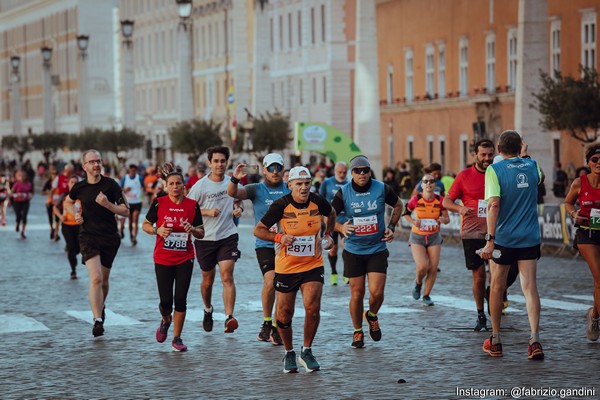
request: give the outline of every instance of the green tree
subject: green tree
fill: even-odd
[[[90,149],[95,149],[99,150],[99,138],[102,132],[100,129],[92,128],[86,128],[82,133],[74,135],[69,135],[69,147],[74,150],[83,151]]]
[[[19,162],[22,163],[25,154],[32,150],[32,137],[29,135],[8,135],[2,137],[1,143],[3,148],[14,151],[18,154]]]
[[[144,136],[128,128],[124,128],[120,130],[113,129],[86,128],[85,131],[77,135],[73,135],[69,136],[69,145],[72,149],[82,151],[89,149],[95,149],[103,153],[112,153],[116,156],[119,152],[142,148],[144,145]]]
[[[213,146],[222,145],[223,142],[219,134],[221,127],[221,123],[216,123],[211,120],[208,121],[197,119],[182,121],[169,128],[168,132],[171,142],[171,150],[188,155],[189,160],[194,166],[199,157],[209,148]]]
[[[249,125],[248,133],[242,129],[240,133],[242,135],[236,144],[236,151],[251,151],[258,159],[262,159],[262,155],[287,148],[288,145],[292,139],[292,131],[290,123],[290,117],[281,113],[277,109],[274,113],[266,112],[266,114],[262,114],[257,118],[250,119],[251,123],[247,122],[241,126]]]
[[[32,136],[32,143],[35,150],[41,151],[44,157],[46,164],[49,165],[51,156],[55,155],[58,150],[65,147],[68,142],[68,134],[64,133],[54,132],[45,132],[47,133],[37,134]]]
[[[547,130],[565,130],[574,138],[584,143],[591,143],[596,141],[599,135],[600,121],[600,85],[597,70],[580,66],[581,79],[577,79],[571,76],[564,76],[556,70],[553,77],[549,74],[541,72],[540,76],[543,86],[539,93],[533,93],[536,100],[529,106],[539,111],[542,116],[539,125]]]

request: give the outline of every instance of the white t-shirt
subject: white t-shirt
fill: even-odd
[[[221,212],[217,217],[203,216],[205,235],[203,239],[196,239],[206,241],[215,241],[224,239],[238,232],[233,220],[233,214],[234,198],[227,195],[227,187],[231,179],[227,174],[221,182],[215,182],[209,179],[210,174],[201,179],[193,185],[188,194],[187,197],[196,201],[199,205],[200,209],[207,209],[218,208]],[[243,186],[238,185],[239,189]]]

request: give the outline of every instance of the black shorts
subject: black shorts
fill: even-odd
[[[255,250],[257,258],[258,263],[261,271],[263,275],[267,272],[274,270],[275,266],[275,252],[274,248],[257,248]]]
[[[477,250],[481,249],[485,246],[487,242],[483,239],[464,239],[462,240],[465,259],[466,267],[469,270],[476,270],[485,264],[485,260],[480,257],[476,252]]]
[[[324,267],[322,266],[305,272],[286,274],[275,273],[273,284],[276,291],[284,293],[297,292],[303,283],[310,282],[318,282],[324,285]]]
[[[386,248],[385,250],[372,254],[361,255],[351,253],[345,250],[342,253],[344,265],[344,277],[351,278],[364,276],[368,273],[372,272],[387,273],[389,252]]]
[[[236,261],[240,256],[240,252],[237,247],[238,241],[238,234],[234,234],[226,238],[216,241],[211,241],[195,240],[194,245],[197,259],[202,271],[210,271],[215,268],[219,261],[230,260]]]
[[[116,256],[121,243],[121,240],[118,234],[111,236],[102,236],[92,235],[82,232],[79,236],[79,243],[82,256],[82,261],[84,264],[90,259],[99,255],[100,257],[101,265],[110,269]]]
[[[538,260],[541,256],[541,252],[540,245],[536,245],[531,247],[521,248],[512,248],[501,246],[496,244],[493,248],[501,251],[501,257],[492,259],[498,264],[505,265],[509,265],[516,264],[520,260]]]
[[[600,246],[600,231],[598,230],[585,229],[580,227],[577,230],[575,235],[573,247],[576,249],[578,244],[588,245],[595,245]]]
[[[142,203],[137,203],[135,204],[129,204],[129,208],[130,214],[136,211],[139,212],[141,212],[142,207]]]

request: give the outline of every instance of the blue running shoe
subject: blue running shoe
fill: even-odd
[[[302,348],[301,354],[299,359],[299,363],[305,368],[308,373],[320,370],[320,365],[312,353],[312,349],[306,349]]]
[[[283,372],[286,373],[297,373],[298,371],[298,367],[296,361],[296,355],[295,351],[290,351],[285,353],[285,355],[283,359]]]

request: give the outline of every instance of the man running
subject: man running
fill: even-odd
[[[369,335],[373,341],[380,341],[382,336],[377,314],[383,302],[389,253],[386,243],[393,241],[395,228],[401,216],[403,204],[392,188],[382,182],[372,179],[370,173],[370,164],[368,158],[362,155],[353,158],[350,162],[352,178],[351,182],[341,187],[331,203],[336,213],[344,213],[348,218],[344,224],[336,223],[336,228],[345,238],[345,248],[342,254],[344,263],[344,275],[350,279],[351,296],[349,307],[354,330],[352,348],[364,348],[364,334],[362,328],[363,315],[369,327]],[[385,228],[385,211],[386,203],[394,208],[388,226]],[[365,284],[367,276],[369,291],[369,309],[364,313]]]
[[[487,320],[484,310],[484,300],[486,281],[485,261],[475,252],[485,247],[486,243],[484,237],[487,232],[487,203],[484,199],[485,191],[485,171],[492,162],[494,155],[494,143],[488,139],[482,139],[475,143],[473,150],[475,159],[475,163],[458,174],[455,179],[447,195],[443,201],[443,207],[462,216],[462,224],[461,235],[466,264],[466,268],[471,271],[473,279],[472,290],[478,315],[477,323],[474,330],[478,331],[487,330]],[[462,205],[455,203],[458,199],[462,200]]]
[[[239,257],[237,228],[234,223],[232,211],[234,207],[234,199],[227,195],[227,189],[231,178],[225,174],[230,153],[229,148],[224,146],[214,146],[207,150],[208,160],[211,173],[196,183],[191,189],[187,196],[196,201],[199,205],[204,222],[205,234],[203,239],[196,239],[194,243],[197,257],[202,273],[201,293],[204,304],[203,328],[207,333],[213,330],[213,319],[212,292],[216,271],[216,266],[218,263],[221,280],[223,285],[223,300],[226,317],[224,333],[233,333],[238,327],[238,321],[233,317],[236,295],[236,289],[233,276],[235,263]]]
[[[121,179],[120,185],[127,199],[130,211],[129,218],[129,226],[130,238],[132,246],[137,245],[137,240],[139,217],[142,208],[144,184],[143,179],[137,172],[138,168],[134,163],[129,166],[128,174]]]
[[[284,164],[283,158],[278,153],[270,153],[263,158],[263,168],[264,182],[249,184],[238,189],[239,180],[248,175],[243,172],[245,164],[238,165],[234,171],[227,189],[229,195],[239,200],[249,199],[253,203],[255,224],[256,226],[265,214],[270,205],[276,200],[290,192],[288,185],[282,181],[282,175]],[[263,313],[263,323],[257,337],[259,341],[270,342],[274,345],[283,345],[282,341],[277,330],[277,326],[272,317],[273,308],[275,301],[275,289],[273,285],[273,279],[275,275],[275,256],[274,243],[256,238],[255,250],[259,266],[263,275],[262,303]],[[276,232],[276,226],[272,226],[271,231]]]
[[[320,365],[312,353],[311,347],[320,321],[320,308],[322,291],[324,280],[323,251],[332,245],[330,233],[335,226],[335,213],[330,204],[317,194],[310,192],[311,178],[309,170],[304,167],[294,167],[290,171],[288,184],[291,192],[273,203],[254,230],[254,235],[265,241],[275,242],[275,270],[274,285],[277,292],[276,307],[277,328],[283,340],[285,355],[283,361],[284,373],[294,373],[298,371],[292,337],[292,321],[297,291],[301,290],[305,313],[303,346],[298,361],[308,372],[320,370]],[[320,234],[321,222],[327,217],[327,230],[322,238]],[[273,225],[277,226],[277,232],[270,231]]]
[[[501,324],[502,296],[506,287],[507,274],[512,263],[518,262],[521,285],[525,297],[531,333],[528,349],[528,359],[543,360],[544,355],[539,336],[540,300],[536,280],[537,261],[540,257],[540,231],[537,210],[537,188],[539,183],[543,182],[543,175],[536,161],[519,157],[522,143],[521,136],[515,131],[509,130],[502,133],[499,140],[498,149],[505,159],[486,168],[485,181],[485,198],[488,202],[486,245],[481,254],[481,258],[494,260],[490,264],[491,281],[490,304],[493,332],[491,337],[484,342],[482,349],[493,357],[502,357],[502,346],[499,333]]]
[[[334,176],[328,178],[320,185],[319,194],[324,197],[330,204],[336,194],[342,186],[348,183],[347,176],[347,166],[345,162],[336,162],[334,169]],[[338,284],[338,275],[336,266],[338,258],[338,232],[333,232],[332,236],[334,244],[332,248],[328,253],[328,258],[331,268],[330,284],[334,286]],[[338,223],[343,224],[347,219],[345,215],[337,213],[336,219]],[[349,281],[344,274],[344,282],[348,283]]]
[[[120,241],[115,214],[125,216],[129,215],[129,209],[120,187],[113,179],[101,175],[102,163],[100,152],[92,149],[85,151],[82,155],[82,165],[87,178],[75,184],[70,191],[63,204],[68,213],[72,215],[80,226],[79,240],[82,259],[88,270],[90,284],[89,293],[90,303],[94,319],[92,334],[96,337],[104,334],[105,304],[109,289],[109,278],[113,262],[116,256],[120,245]],[[79,199],[81,204],[81,212],[76,211],[75,203]]]

